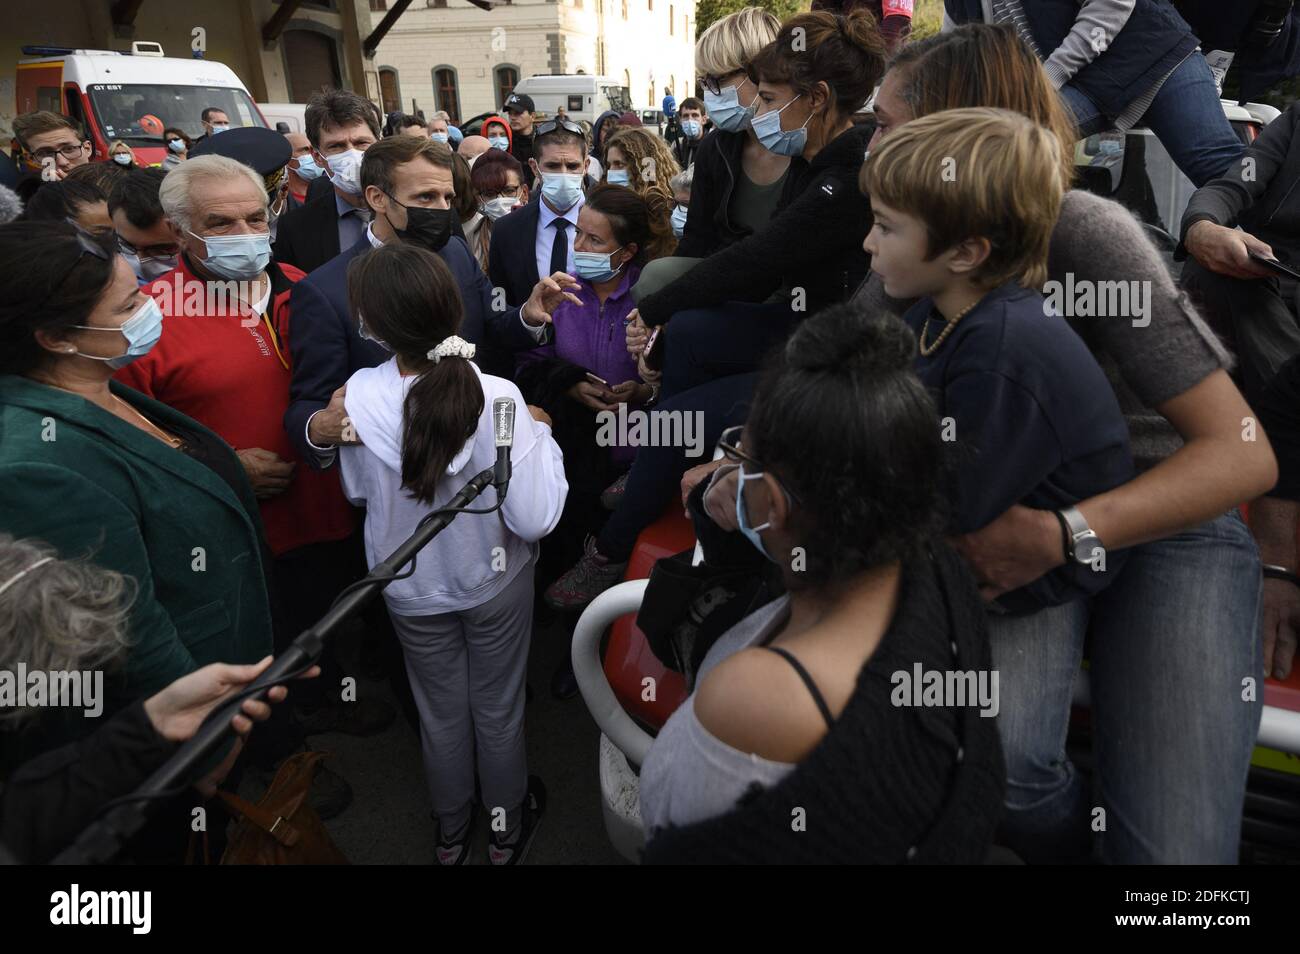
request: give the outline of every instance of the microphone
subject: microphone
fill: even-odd
[[[494,432],[497,457],[494,468],[493,485],[502,496],[511,478],[511,467],[510,452],[512,445],[516,405],[514,399],[507,397],[499,397],[493,401],[493,410]]]

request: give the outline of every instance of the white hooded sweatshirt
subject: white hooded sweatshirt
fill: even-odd
[[[362,443],[340,447],[342,489],[353,503],[367,508],[364,535],[368,565],[374,568],[412,534],[422,516],[445,505],[471,478],[496,462],[492,407],[495,397],[512,397],[517,405],[511,454],[512,474],[505,505],[492,514],[460,514],[418,554],[413,576],[392,582],[383,592],[390,611],[398,615],[421,616],[464,610],[483,604],[498,593],[536,557],[537,541],[553,530],[560,517],[568,489],[561,452],[547,425],[533,420],[517,387],[507,380],[484,374],[470,361],[484,391],[484,405],[476,432],[453,458],[431,504],[421,504],[401,486],[402,405],[417,376],[401,377],[394,357],[378,367],[359,370],[346,383],[345,408]],[[495,490],[489,486],[469,507],[483,510],[496,504]]]

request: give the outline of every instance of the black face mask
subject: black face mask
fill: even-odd
[[[452,233],[451,222],[452,209],[433,209],[405,206],[390,195],[389,199],[406,210],[407,216],[407,229],[393,229],[395,233],[403,242],[419,246],[434,252],[441,250],[447,243]]]

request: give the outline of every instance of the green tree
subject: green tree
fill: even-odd
[[[701,35],[715,22],[730,14],[750,6],[759,6],[771,12],[780,20],[784,20],[796,13],[806,10],[810,7],[810,0],[697,0],[696,11],[697,37]]]

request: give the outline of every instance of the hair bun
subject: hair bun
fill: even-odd
[[[786,344],[785,359],[790,367],[811,372],[842,372],[856,374],[884,374],[910,369],[916,355],[916,340],[910,329],[899,318],[887,313],[869,313],[846,303],[832,306],[802,322]]]

